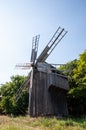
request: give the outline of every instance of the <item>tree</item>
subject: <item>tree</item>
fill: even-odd
[[[28,93],[25,87],[25,89],[24,89],[20,98],[16,104],[15,99],[15,94],[18,89],[25,80],[26,78],[23,76],[15,75],[17,76],[12,76],[11,78],[11,82],[7,82],[7,83],[1,86],[2,99],[0,103],[0,107],[5,114],[12,114],[16,115],[21,114],[25,114],[27,110],[28,106],[28,99],[29,101]]]
[[[77,81],[75,82],[79,85],[85,83],[86,83],[86,50],[81,54],[80,55],[79,59],[77,63],[77,67],[74,71],[74,75],[73,78]]]
[[[75,87],[71,88],[68,94],[70,100],[68,100],[72,102],[68,104],[70,104],[70,108],[72,108],[71,113],[73,113],[75,115],[79,115],[86,114],[86,49],[81,55],[80,53],[79,60],[77,61],[77,65],[76,67],[73,71],[73,76],[72,76],[75,82]]]
[[[74,60],[70,62],[69,62],[65,65],[60,67],[60,70],[62,70],[64,75],[67,75],[68,77],[70,88],[70,89],[67,96],[68,102],[69,114],[74,115],[79,115],[86,114],[86,50],[81,54],[80,55],[78,60]]]
[[[69,85],[71,89],[72,88],[76,86],[76,82],[73,77],[75,68],[77,67],[77,64],[78,60],[76,59],[74,60],[69,62],[64,65],[62,65],[59,69],[61,72],[62,70],[63,75],[67,76],[69,81]]]

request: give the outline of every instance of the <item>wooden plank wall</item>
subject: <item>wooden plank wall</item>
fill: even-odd
[[[66,90],[62,89],[64,90],[58,88],[58,87],[51,85],[50,87],[51,78],[50,80],[49,76],[50,78],[49,73],[47,73],[36,71],[38,72],[35,72],[33,79],[33,83],[32,87],[30,101],[31,99],[30,104],[30,116],[36,117],[39,116],[46,116],[50,115],[48,116],[52,115],[50,116],[54,115],[58,116],[59,115],[67,115],[68,113],[67,109],[66,94]]]
[[[68,79],[60,74],[53,73],[49,73],[51,74],[48,74],[49,84],[50,87],[52,85],[66,90],[70,90],[69,89]]]

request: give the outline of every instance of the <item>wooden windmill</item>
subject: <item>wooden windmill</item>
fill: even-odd
[[[18,67],[22,67],[31,68],[31,69],[28,75],[26,80],[23,85],[19,88],[15,96],[17,102],[20,97],[23,89],[23,88],[27,86],[29,87],[29,112],[30,116],[34,117],[41,116],[49,116],[47,115],[56,116],[63,116],[68,115],[67,102],[66,98],[66,94],[69,89],[69,87],[67,77],[63,76],[60,71],[59,71],[52,65],[45,62],[48,57],[54,49],[56,46],[66,34],[68,32],[64,30],[64,28],[59,27],[51,39],[42,52],[37,59],[37,55],[39,38],[41,36],[37,35],[37,36],[33,38],[32,45],[32,50],[30,63],[25,64],[21,65],[21,64],[16,66]]]

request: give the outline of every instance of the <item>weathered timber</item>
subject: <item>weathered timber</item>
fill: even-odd
[[[31,92],[30,96],[31,94],[30,101],[30,116],[36,117],[37,116],[49,116],[47,115],[56,116],[61,116],[65,115],[64,116],[68,115],[67,104],[66,98],[66,94],[69,88],[67,77],[66,79],[64,76],[54,73],[51,72],[51,73],[39,71],[36,70],[34,73],[33,78],[33,83]]]
[[[55,73],[51,73],[48,75],[49,81],[49,86],[55,86],[62,89],[69,90],[69,86],[68,82],[67,77],[64,76],[60,74]]]

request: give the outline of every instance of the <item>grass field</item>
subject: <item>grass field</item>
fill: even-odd
[[[15,117],[17,118],[5,116],[0,116],[0,130],[86,130],[86,118],[76,119],[65,119],[49,118],[40,117],[38,118],[30,118],[29,116],[23,117]]]

